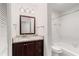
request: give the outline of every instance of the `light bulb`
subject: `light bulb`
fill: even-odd
[[[26,11],[22,8],[20,8],[20,12],[24,12]]]
[[[32,9],[31,13],[33,14],[34,12]]]

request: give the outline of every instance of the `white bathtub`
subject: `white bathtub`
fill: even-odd
[[[74,48],[74,47],[70,45],[65,43],[59,42],[57,44],[57,42],[53,44],[51,48],[53,49],[51,49],[52,51],[52,56],[57,56],[54,54],[57,54],[53,51],[55,51],[55,48],[52,47],[56,47],[57,50],[57,47],[61,50],[63,51],[57,55],[60,56],[79,56],[79,48],[77,47],[78,48]]]

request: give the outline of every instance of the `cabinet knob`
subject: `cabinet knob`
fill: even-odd
[[[26,45],[28,44],[23,44]]]

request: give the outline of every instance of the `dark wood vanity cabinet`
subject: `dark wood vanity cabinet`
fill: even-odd
[[[15,56],[43,56],[43,40],[39,40],[37,41],[30,41],[26,42],[14,43],[12,45],[12,55]]]

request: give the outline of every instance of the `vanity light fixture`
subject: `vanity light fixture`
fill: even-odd
[[[26,11],[26,13],[33,14],[34,13],[33,9],[27,8]]]
[[[24,9],[22,6],[20,9],[20,12],[24,13],[33,14],[34,12],[34,10],[29,8]]]

